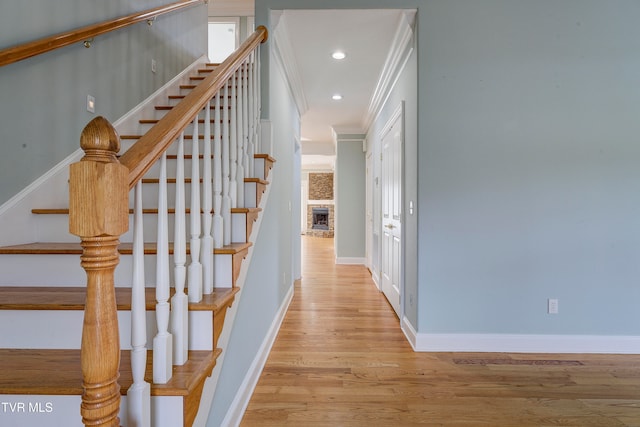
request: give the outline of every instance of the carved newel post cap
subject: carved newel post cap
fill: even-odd
[[[120,139],[116,130],[108,120],[102,116],[98,116],[89,122],[83,130],[80,139],[80,146],[85,153],[85,159],[90,159],[96,161],[111,162],[116,161],[115,155],[120,151]]]

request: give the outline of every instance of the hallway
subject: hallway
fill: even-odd
[[[242,426],[399,426],[421,425],[442,426],[538,426],[543,425],[582,426],[640,426],[640,356],[528,354],[414,353],[400,329],[398,320],[386,300],[376,288],[366,267],[334,264],[333,239],[303,237],[303,280],[296,284],[294,297],[243,419]]]

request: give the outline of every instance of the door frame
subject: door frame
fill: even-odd
[[[400,311],[397,315],[402,323],[405,312],[405,229],[405,212],[404,208],[405,190],[405,178],[404,174],[405,164],[405,111],[405,102],[403,99],[393,112],[377,136],[376,141],[378,148],[377,152],[380,153],[379,171],[382,171],[383,166],[382,149],[382,142],[397,120],[400,120],[401,136],[401,144],[399,156],[400,176],[400,219],[401,229],[400,236],[401,240],[400,249],[400,273],[399,275]],[[383,231],[382,210],[382,185],[378,185],[378,196],[379,204],[376,208],[379,212],[380,220],[378,226],[378,235],[382,236]],[[380,259],[379,265],[380,269],[380,284],[379,288],[382,289],[382,266],[383,240],[385,239],[380,238],[378,242],[378,252]]]

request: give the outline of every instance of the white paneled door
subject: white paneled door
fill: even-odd
[[[401,318],[401,307],[400,300],[401,296],[402,264],[402,167],[403,141],[403,117],[402,108],[392,118],[382,135],[382,165],[381,172],[382,212],[382,257],[381,264],[382,290],[398,316]]]

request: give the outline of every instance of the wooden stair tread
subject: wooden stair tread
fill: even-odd
[[[29,254],[82,255],[82,250],[80,243],[46,242],[36,242],[32,243],[0,247],[0,254],[8,254],[12,255],[25,254]],[[247,250],[253,244],[249,242],[245,243],[232,243],[221,248],[214,249],[214,254],[236,254]],[[119,253],[123,255],[128,255],[132,254],[132,243],[121,243],[119,246]],[[144,243],[144,250],[145,254],[152,255],[157,253],[156,243]],[[173,244],[169,243],[169,253],[173,254]],[[187,253],[190,253],[189,249],[189,245],[187,242]]]
[[[132,135],[134,134],[130,135],[121,135],[120,138],[122,140],[134,140],[139,139],[144,135],[140,134]],[[193,140],[193,135],[184,135],[184,140]],[[204,135],[199,135],[199,140],[203,140],[204,139]]]
[[[265,185],[269,185],[269,181],[263,180],[259,178],[251,178],[253,177],[247,178],[243,178],[245,183],[249,182],[253,182]],[[159,178],[143,178],[142,181],[143,184],[159,184]],[[167,178],[167,183],[172,184],[176,184],[176,178]],[[185,183],[187,184],[191,183],[191,178],[185,177]],[[201,177],[200,182],[203,182],[203,179]]]
[[[84,310],[86,294],[86,287],[21,287],[1,286],[0,291],[0,310]],[[239,289],[240,288],[214,288],[214,292],[209,295],[203,295],[202,301],[198,303],[189,303],[189,310],[196,311],[210,311],[217,312],[220,308],[230,305]],[[131,310],[131,288],[125,288],[115,287],[117,310]],[[156,300],[155,294],[156,289],[152,287],[145,288],[146,310],[151,311],[155,310]],[[175,294],[175,289],[171,288],[171,295]]]
[[[262,153],[256,153],[255,155],[254,153],[254,158],[256,158],[265,159],[273,163],[277,162],[275,161],[277,160],[268,154]]]
[[[160,111],[164,111],[173,109],[176,106],[174,105],[156,105],[154,108],[155,110]],[[213,105],[210,105],[210,110],[215,110],[216,108],[215,104],[211,104]],[[223,108],[222,106],[221,109]],[[229,109],[231,108],[230,106]]]
[[[264,185],[268,185],[269,183],[269,181],[263,179],[250,177],[251,178],[245,178],[244,181],[247,182],[251,182],[258,183]]]
[[[3,363],[3,368],[0,372],[0,394],[57,395],[82,395],[82,379],[80,359],[80,350],[36,349],[0,349],[0,359]],[[183,366],[173,366],[173,378],[166,384],[151,384],[151,396],[186,396],[197,388],[210,374],[222,350],[217,349],[213,351],[189,351],[189,359]],[[119,383],[121,395],[125,395],[132,383],[130,350],[122,350],[121,354]],[[146,381],[152,383],[152,353],[150,349],[147,353],[147,362]]]
[[[69,215],[69,208],[35,208],[30,212],[37,215]],[[260,212],[262,208],[231,208],[231,213],[241,213]],[[142,210],[144,214],[158,214],[158,208],[146,208]],[[168,212],[170,214],[175,214],[175,209],[169,207]],[[185,212],[190,215],[190,208],[185,208]],[[134,210],[129,208],[129,214],[133,214]],[[200,213],[203,213],[202,209]]]
[[[142,119],[138,121],[141,124],[157,124],[159,121],[159,119]],[[197,123],[202,124],[206,121],[203,119],[199,119]],[[210,119],[210,123],[215,123],[215,121],[214,119]]]

